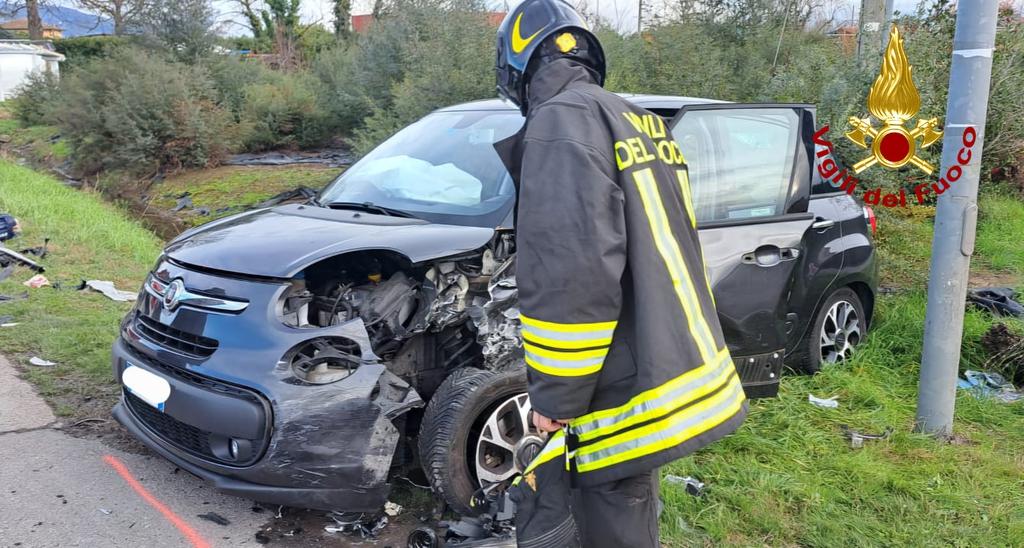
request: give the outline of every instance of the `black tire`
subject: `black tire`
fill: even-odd
[[[856,313],[856,322],[859,333],[855,341],[850,339],[850,345],[855,346],[864,340],[867,333],[867,319],[863,305],[857,294],[851,288],[843,287],[833,292],[824,302],[815,315],[814,321],[796,349],[793,362],[797,371],[809,374],[814,374],[821,370],[824,364],[834,363],[827,360],[823,360],[821,339],[823,330],[828,320],[830,332],[834,326],[829,317],[830,311],[838,304],[842,302],[848,303]]]
[[[464,515],[474,513],[467,503],[479,487],[469,461],[475,448],[470,447],[472,433],[499,404],[514,395],[527,392],[526,372],[520,368],[497,371],[463,368],[454,371],[446,378],[432,397],[424,412],[418,439],[418,447],[421,464],[432,488],[454,511]]]

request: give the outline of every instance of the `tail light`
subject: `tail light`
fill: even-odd
[[[875,214],[873,210],[870,206],[863,206],[864,216],[871,229],[873,235],[877,230],[877,219]]]

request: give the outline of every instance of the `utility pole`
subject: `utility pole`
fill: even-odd
[[[637,30],[637,34],[640,35],[642,29],[643,7],[643,0],[638,0],[638,11]]]
[[[938,198],[928,288],[928,295],[915,431],[941,436],[951,435],[970,259],[973,252],[977,217],[977,199],[999,0],[973,0],[958,4],[940,175],[945,178],[950,168],[962,169],[962,175]],[[961,151],[971,130],[976,136],[969,157]],[[969,159],[966,165],[957,163],[960,154]]]
[[[887,45],[893,14],[893,0],[862,0],[861,4],[858,31],[857,50],[857,58],[859,62],[866,57],[873,58],[884,50]]]

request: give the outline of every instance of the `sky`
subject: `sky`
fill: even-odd
[[[620,30],[627,30],[636,28],[638,0],[581,0],[593,11],[598,13],[607,21]],[[331,0],[302,0],[302,21],[310,23],[318,22],[328,25],[333,21]],[[855,18],[860,0],[833,0],[831,2],[846,15],[839,18]],[[228,0],[214,0],[214,5],[228,18],[232,18],[236,21],[242,21],[237,14],[232,15],[236,4]],[[374,0],[353,0],[353,13],[358,14],[369,13]],[[914,10],[919,0],[894,0],[894,6],[897,11],[910,12]],[[517,0],[488,0],[496,11],[507,11],[508,6],[517,4]],[[647,2],[662,2],[666,0],[643,0]]]

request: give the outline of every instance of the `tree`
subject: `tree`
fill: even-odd
[[[78,5],[84,9],[111,20],[114,26],[114,35],[123,35],[139,25],[149,7],[149,0],[76,0]],[[158,4],[163,2],[154,2]]]
[[[173,52],[181,60],[191,62],[209,53],[213,48],[215,36],[214,29],[216,14],[209,0],[161,0],[152,4],[145,14],[144,27],[146,34],[156,39]]]
[[[242,14],[245,18],[254,38],[258,40],[267,35],[265,26],[261,17],[261,11],[255,0],[235,0]]]
[[[334,0],[334,5],[333,9],[334,15],[334,29],[336,37],[340,39],[347,39],[350,34],[351,0]]]
[[[43,40],[43,32],[42,23],[39,11],[39,0],[25,0],[25,6],[29,36],[30,40]]]

